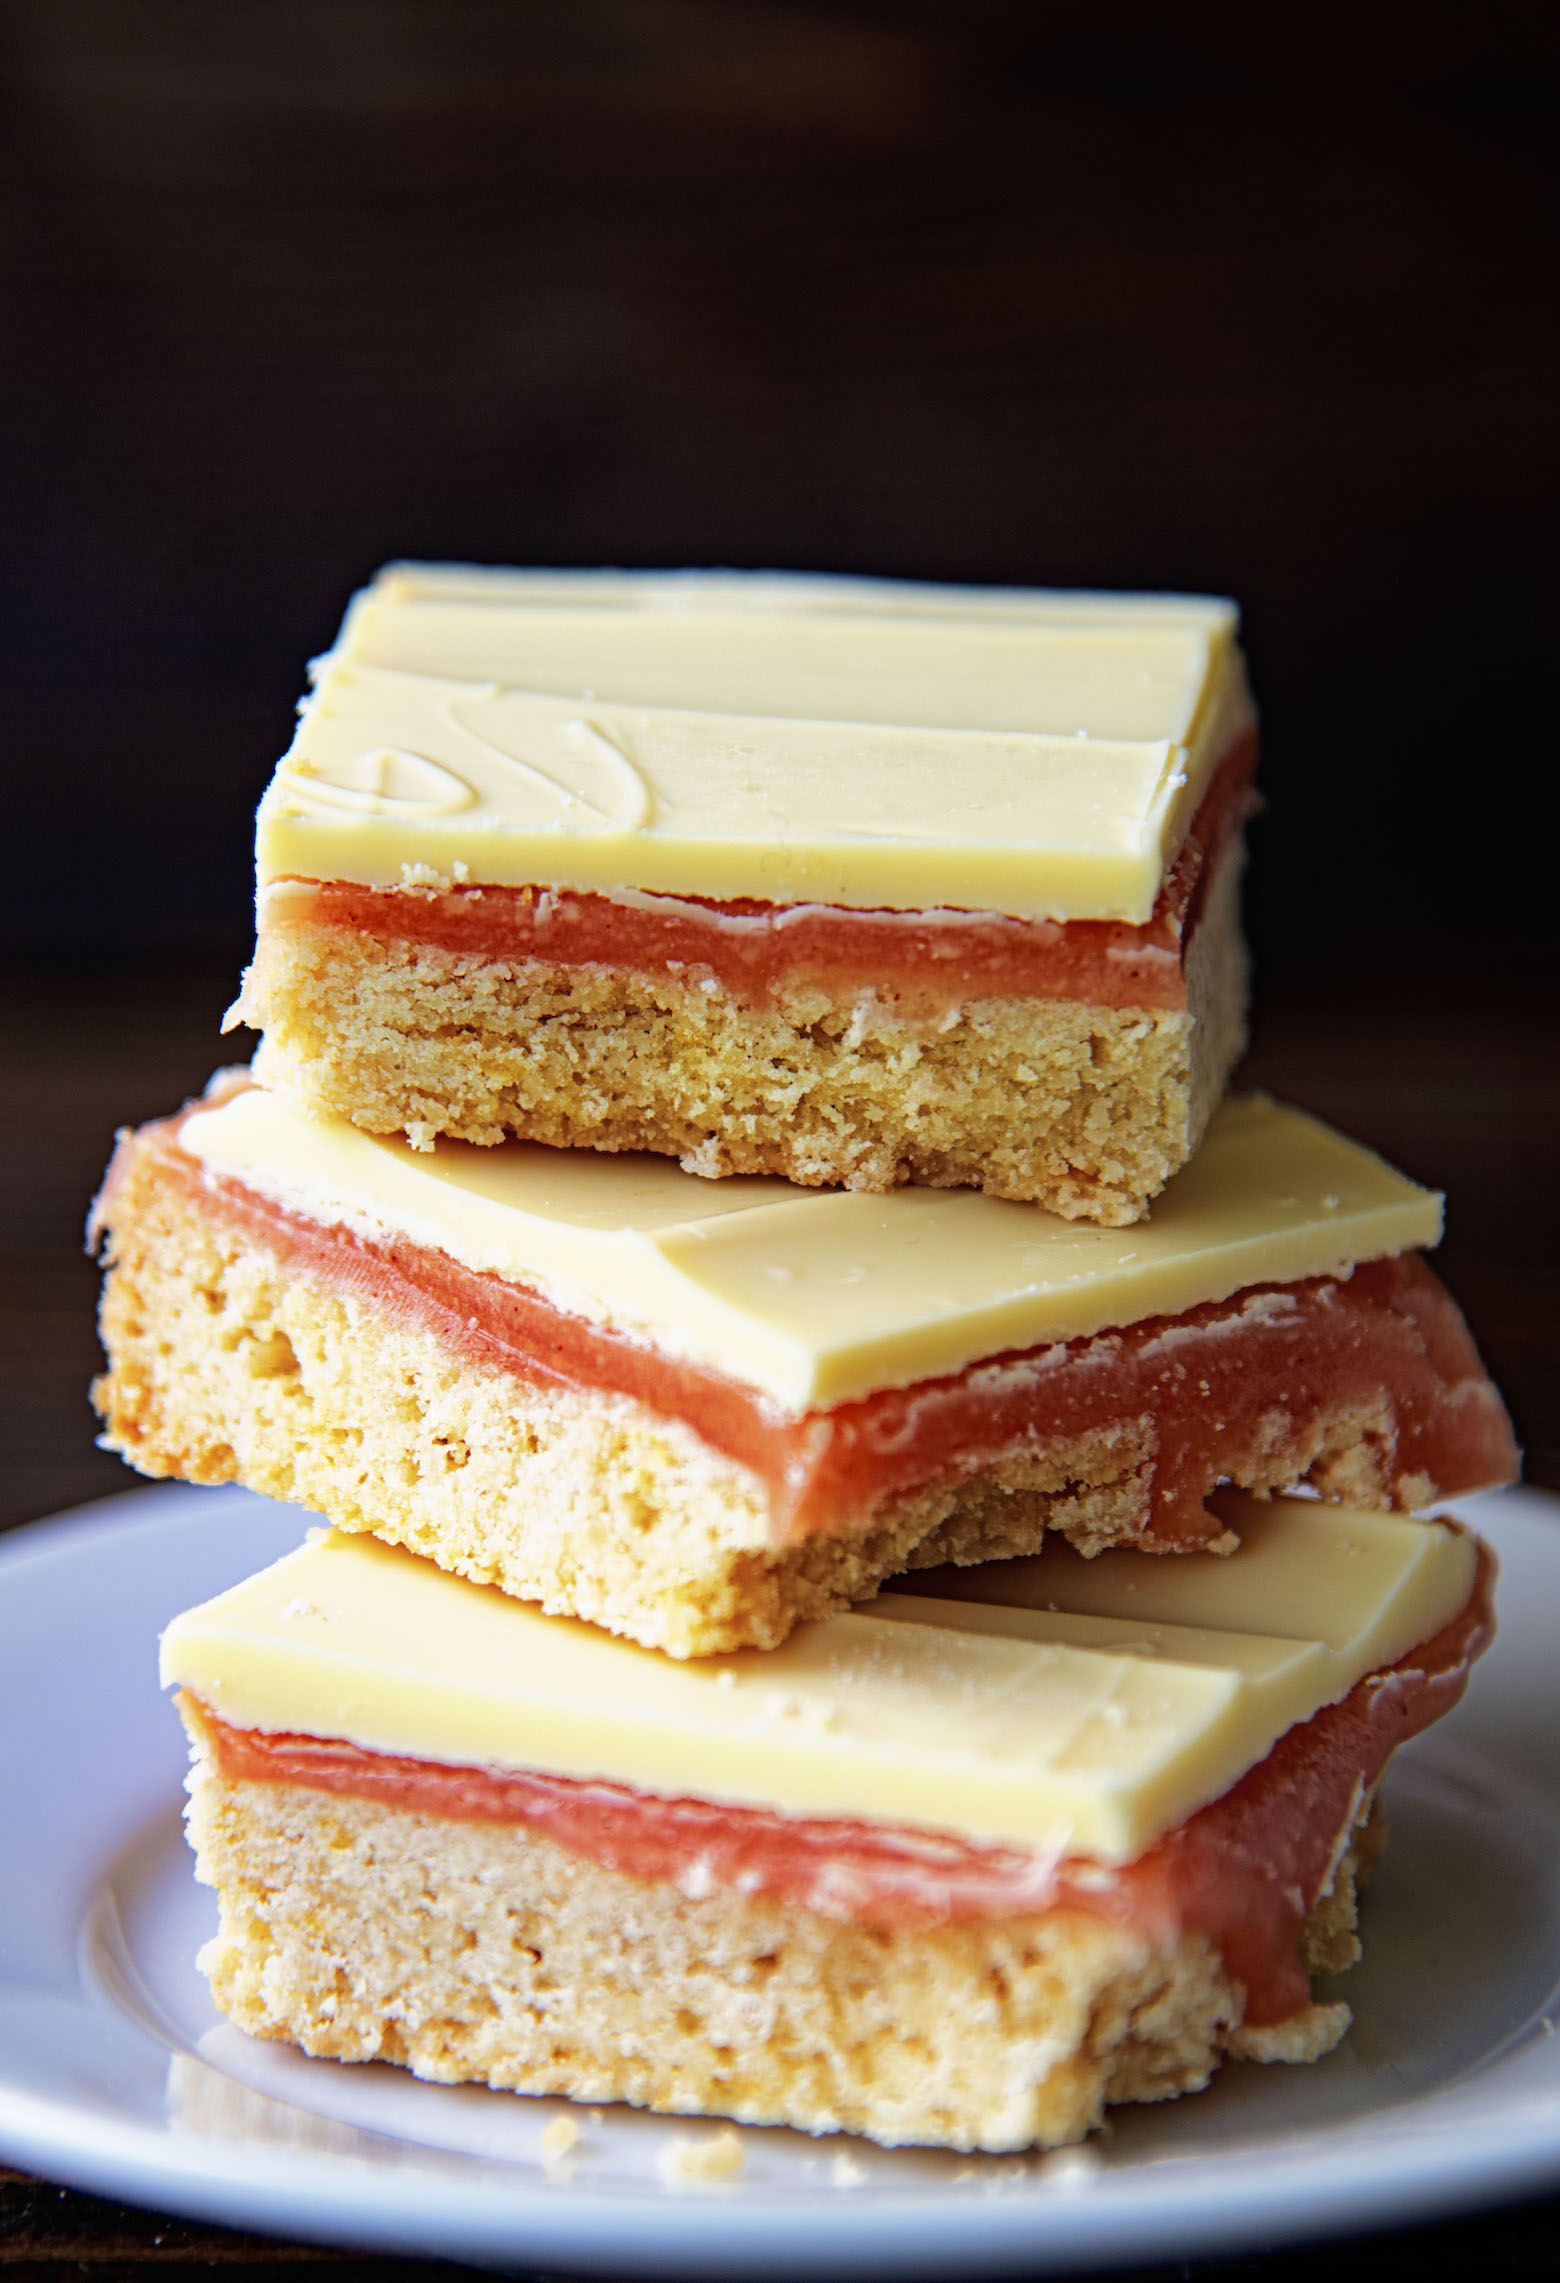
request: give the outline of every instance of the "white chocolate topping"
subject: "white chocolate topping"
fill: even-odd
[[[1208,599],[963,589],[883,581],[718,574],[489,573],[408,565],[388,570],[353,603],[258,815],[260,885],[291,876],[394,887],[408,866],[471,882],[916,910],[955,907],[1037,918],[1146,920],[1215,765],[1251,718],[1232,604]]]
[[[1474,1544],[1443,1524],[1333,1509],[1297,1499],[1254,1510],[1235,1556],[1057,1560],[1056,1610],[1007,1599],[1006,1564],[967,1573],[969,1602],[886,1594],[868,1609],[802,1626],[781,1648],[681,1663],[456,1578],[407,1553],[365,1537],[324,1534],[269,1569],[174,1621],[163,1638],[161,1672],[235,1727],[342,1739],[370,1750],[452,1764],[608,1779],[659,1794],[922,1828],[1120,1864],[1234,1783],[1288,1729],[1450,1623],[1473,1590]],[[1110,1582],[1120,1564],[1186,1576],[1171,1623]]]
[[[185,1119],[181,1144],[214,1174],[229,1176],[308,1220],[374,1237],[396,1236],[542,1293],[557,1307],[744,1382],[792,1414],[957,1371],[984,1356],[1067,1341],[1226,1298],[1245,1287],[1345,1272],[1355,1263],[1438,1242],[1441,1200],[1309,1116],[1253,1096],[1222,1105],[1198,1153],[1131,1229],[1105,1229],[967,1190],[903,1189],[887,1195],[798,1189],[778,1179],[701,1180],[661,1157],[562,1151],[515,1141],[488,1148],[442,1139],[430,1153],[335,1122],[311,1122],[276,1097],[252,1087]]]
[[[1241,1540],[1235,1557],[1205,1552],[1168,1556],[1118,1549],[1105,1558],[1085,1559],[1062,1539],[1052,1537],[1041,1555],[988,1565],[921,1572],[903,1581],[904,1593],[930,1596],[941,1612],[950,1602],[1001,1603],[1005,1610],[1066,1610],[1093,1619],[1221,1629],[1233,1634],[1268,1631],[1321,1640],[1343,1661],[1361,1660],[1361,1670],[1393,1660],[1379,1628],[1388,1610],[1408,1628],[1406,1646],[1430,1637],[1448,1617],[1440,1602],[1440,1542],[1420,1519],[1346,1508],[1301,1498],[1267,1500],[1226,1488],[1216,1495],[1217,1512]]]

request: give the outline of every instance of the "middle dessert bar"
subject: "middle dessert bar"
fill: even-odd
[[[425,1554],[446,1569],[684,1657],[779,1643],[795,1623],[856,1601],[905,1568],[1034,1553],[1050,1529],[1088,1553],[1122,1542],[1168,1553],[1232,1541],[1204,1501],[1220,1482],[1263,1493],[1302,1482],[1363,1506],[1405,1507],[1509,1479],[1517,1463],[1508,1423],[1454,1305],[1416,1252],[1439,1237],[1440,1200],[1315,1121],[1256,1097],[1224,1106],[1201,1152],[1137,1228],[1103,1231],[968,1192],[816,1193],[761,1178],[710,1185],[658,1159],[443,1142],[432,1155],[301,1114],[239,1079],[183,1115],[123,1140],[97,1211],[111,1265],[102,1320],[111,1369],[96,1391],[110,1444],[147,1474],[244,1483]]]

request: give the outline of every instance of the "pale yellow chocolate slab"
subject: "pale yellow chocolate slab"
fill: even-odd
[[[297,876],[387,887],[411,877],[915,910],[955,907],[1037,918],[1145,921],[1215,765],[1251,717],[1232,604],[1200,598],[1059,594],[737,574],[489,573],[408,565],[387,570],[352,606],[258,815],[259,882]]]
[[[1072,1609],[885,1596],[871,1608],[800,1627],[780,1649],[681,1663],[456,1578],[373,1538],[323,1534],[270,1569],[175,1620],[162,1639],[162,1681],[187,1688],[231,1726],[345,1739],[368,1749],[447,1763],[610,1779],[660,1794],[899,1824],[1121,1863],[1231,1785],[1283,1732],[1440,1629],[1465,1605],[1474,1577],[1473,1543],[1444,1525],[1353,1512],[1344,1535],[1314,1529],[1306,1502],[1286,1502],[1251,1560],[1259,1579],[1234,1625],[1211,1603],[1196,1626]],[[1320,1597],[1329,1612],[1325,1635],[1294,1619]],[[1001,1594],[1004,1564],[972,1576]],[[1083,1568],[1091,1579],[1122,1558],[1108,1553]],[[1244,1550],[1212,1568],[1240,1573]]]
[[[1258,1096],[1229,1100],[1218,1110],[1198,1154],[1131,1229],[1105,1229],[967,1190],[904,1189],[885,1195],[798,1189],[775,1179],[702,1180],[663,1158],[549,1149],[515,1141],[488,1149],[442,1139],[430,1154],[337,1122],[314,1122],[256,1088],[186,1119],[182,1144],[214,1173],[230,1176],[312,1220],[373,1236],[396,1235],[544,1293],[559,1307],[746,1382],[792,1414],[955,1371],[986,1355],[1066,1341],[1223,1299],[1251,1284],[1293,1282],[1439,1240],[1441,1200],[1312,1118]]]
[[[1052,1538],[1042,1554],[969,1569],[943,1568],[905,1579],[902,1597],[927,1595],[941,1622],[966,1622],[950,1611],[967,1600],[983,1624],[998,1604],[1005,1622],[1018,1611],[1068,1612],[1101,1626],[1221,1627],[1231,1639],[1269,1630],[1322,1641],[1334,1656],[1367,1669],[1394,1661],[1404,1647],[1431,1637],[1444,1621],[1445,1544],[1418,1518],[1362,1511],[1299,1498],[1264,1500],[1237,1491],[1218,1493],[1218,1513],[1240,1537],[1239,1555],[1191,1554],[1168,1557],[1121,1549],[1088,1561],[1061,1538]],[[1471,1588],[1472,1540],[1457,1539],[1469,1565],[1463,1599]]]

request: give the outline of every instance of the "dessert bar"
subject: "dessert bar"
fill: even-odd
[[[1394,1747],[1453,1705],[1490,1630],[1487,1558],[1457,1528],[1311,1503],[1245,1507],[1238,1554],[1173,1562],[1052,1547],[1008,1595],[1002,1564],[982,1571],[964,1602],[902,1593],[801,1629],[780,1650],[680,1665],[457,1579],[375,1540],[326,1535],[171,1626],[162,1652],[196,1751],[189,1830],[222,1919],[201,1960],[218,2002],[243,2029],[346,2060],[394,2060],[428,2077],[964,2148],[1011,2149],[1077,2138],[1115,2101],[1166,2098],[1203,2084],[1224,2053],[1306,2062],[1337,2043],[1349,2009],[1309,1980],[1355,1958],[1354,1905],[1372,1791]]]
[[[1256,734],[1231,604],[1194,598],[1074,595],[768,576],[521,573],[392,568],[353,604],[259,812],[258,944],[236,1015],[265,1031],[258,1075],[303,1108],[427,1146],[438,1136],[669,1153],[701,1175],[774,1174],[805,1184],[970,1186],[1114,1225],[1132,1221],[1197,1144],[1244,1038],[1245,968],[1236,901]]]
[[[1365,1506],[1408,1507],[1510,1478],[1517,1463],[1508,1423],[1455,1307],[1415,1249],[1438,1240],[1441,1201],[1314,1120],[1256,1097],[1223,1104],[1199,1155],[1134,1229],[1104,1230],[968,1191],[816,1192],[758,1178],[709,1184],[656,1157],[442,1142],[430,1153],[308,1117],[237,1077],[184,1115],[123,1139],[96,1212],[109,1262],[102,1323],[111,1368],[96,1390],[110,1444],[146,1473],[242,1483],[406,1545],[450,1570],[682,1656],[779,1643],[793,1624],[861,1598],[904,1567],[1035,1553],[1050,1530],[1090,1553],[1122,1541],[1170,1552],[1234,1540],[1205,1500],[1221,1481],[1266,1493],[1300,1483]]]

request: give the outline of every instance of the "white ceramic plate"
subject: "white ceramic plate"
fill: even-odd
[[[246,2040],[216,2016],[192,1958],[215,1921],[213,1897],[194,1885],[179,1826],[183,1738],[155,1683],[153,1639],[164,1621],[297,1543],[300,1515],[244,1492],[172,1488],[136,1492],[0,1541],[0,2153],[76,2186],[242,2227],[483,2264],[660,2274],[1031,2272],[1184,2257],[1417,2218],[1542,2186],[1560,2170],[1560,1499],[1519,1491],[1465,1505],[1503,1557],[1502,1635],[1457,1714],[1401,1755],[1387,1788],[1393,1840],[1366,1909],[1367,1962],[1344,1980],[1357,2024],[1339,2052],[1311,2070],[1228,2066],[1205,2095],[1123,2112],[1108,2137],[1045,2159],[959,2158],[748,2128],[740,2179],[705,2190],[668,2186],[660,2165],[668,2148],[718,2127],[466,2088],[432,2088],[386,2066],[348,2068]],[[583,2128],[576,2150],[548,2161],[541,2135],[564,2112]]]

